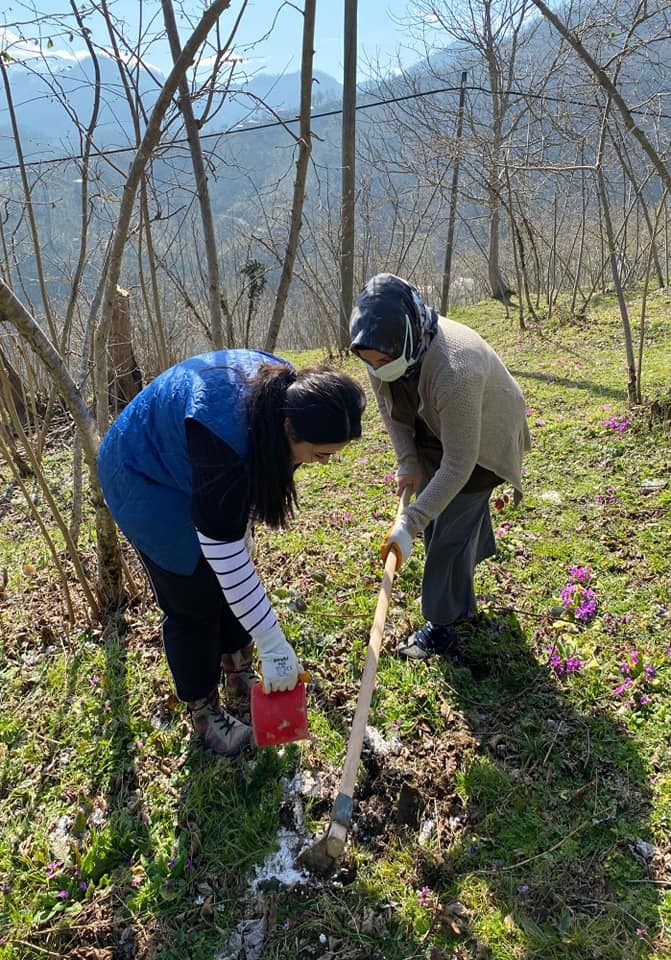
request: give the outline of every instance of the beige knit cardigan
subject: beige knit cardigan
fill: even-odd
[[[439,515],[464,486],[477,464],[493,472],[514,487],[516,503],[522,496],[521,470],[523,453],[531,447],[522,391],[496,353],[482,337],[469,327],[440,316],[437,331],[422,359],[418,385],[419,402],[418,415],[441,441],[443,454],[439,468],[421,493],[405,511],[407,529],[414,537]],[[391,418],[392,399],[389,384],[370,375],[371,384],[397,458],[399,477],[415,474],[420,470],[413,429]]]

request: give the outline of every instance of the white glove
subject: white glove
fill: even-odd
[[[397,561],[397,568],[401,566],[409,557],[412,549],[413,538],[407,529],[404,517],[394,523],[388,530],[383,539],[381,546],[381,551],[382,559],[386,562],[389,552],[394,551]]]
[[[275,624],[270,630],[260,636],[254,636],[261,663],[263,690],[267,693],[275,691],[290,690],[295,687],[303,668],[292,647],[287,641],[279,624]]]

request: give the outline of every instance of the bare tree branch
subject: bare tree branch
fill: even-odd
[[[645,133],[635,122],[630,110],[621,94],[606,72],[597,62],[580,41],[568,27],[547,5],[543,0],[530,0],[572,47],[594,75],[599,84],[609,96],[621,114],[626,127],[636,139],[656,169],[667,190],[671,190],[671,172],[651,143]]]

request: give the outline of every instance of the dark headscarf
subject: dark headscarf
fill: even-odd
[[[408,360],[413,364],[405,375],[409,376],[426,348],[424,333],[434,334],[437,328],[438,314],[425,304],[416,287],[409,282],[390,273],[380,273],[369,280],[360,294],[352,311],[350,319],[351,350],[372,349],[382,352],[395,359],[401,355],[405,346]],[[409,342],[406,336],[408,325],[411,333]]]

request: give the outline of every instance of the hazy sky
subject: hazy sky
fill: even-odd
[[[302,24],[302,17],[296,8],[301,6],[301,1],[281,6],[281,0],[249,0],[238,35],[237,46],[260,42],[251,49],[242,49],[252,70],[274,73],[297,71],[300,67]],[[396,63],[399,51],[404,64],[412,63],[420,57],[411,50],[406,28],[398,22],[406,13],[412,0],[358,0],[358,39],[359,79],[363,81],[369,74],[367,61],[379,59],[382,65],[391,69]],[[317,0],[315,52],[315,68],[342,80],[344,0]],[[115,0],[110,5],[116,15],[137,26],[138,0]],[[220,22],[222,35],[226,36],[240,7],[239,0],[233,0],[229,9],[223,15]],[[162,23],[160,0],[144,0],[145,18],[155,16],[158,24]],[[161,56],[157,50],[151,59],[164,70],[171,64],[167,52]],[[185,0],[183,8],[192,10],[194,17],[202,8],[202,2]],[[279,7],[274,27],[267,39],[259,40],[270,29]],[[186,35],[186,25],[181,20],[179,29]]]

